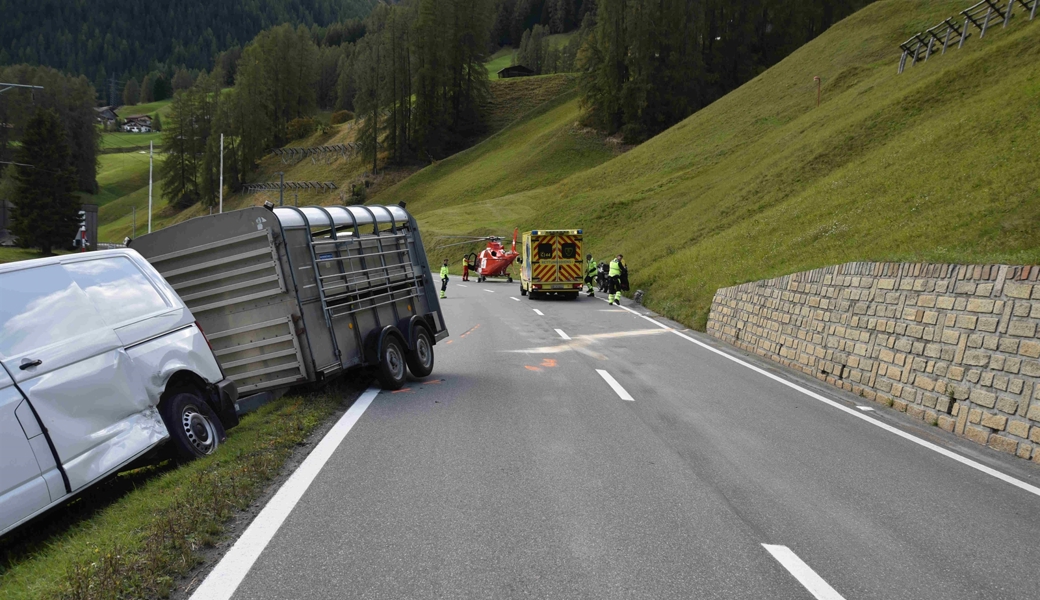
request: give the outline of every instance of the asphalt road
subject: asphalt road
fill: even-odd
[[[864,420],[711,351],[629,311],[583,296],[578,302],[520,299],[517,284],[469,282],[464,288],[455,277],[442,304],[452,336],[437,345],[434,376],[395,393],[379,393],[361,415],[256,560],[233,596],[237,599],[576,598],[976,599],[1040,597],[1040,496],[872,424],[882,422],[1037,487],[1040,471],[874,405]],[[868,403],[752,359],[743,359],[850,408]],[[722,348],[704,336],[685,331],[687,337]]]

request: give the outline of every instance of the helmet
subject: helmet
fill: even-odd
[[[592,255],[587,253],[586,260],[592,260]]]

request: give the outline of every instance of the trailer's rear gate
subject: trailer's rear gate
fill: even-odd
[[[234,212],[193,221],[191,239],[203,243],[192,244],[181,234],[179,250],[151,256],[154,250],[168,242],[169,235],[150,240],[163,231],[135,241],[133,247],[139,250],[175,289],[195,316],[211,344],[227,376],[235,381],[241,395],[306,381],[308,376],[291,304],[290,290],[275,241],[276,231],[265,222],[256,223],[251,218],[243,224]],[[230,237],[223,237],[227,231],[236,232]]]

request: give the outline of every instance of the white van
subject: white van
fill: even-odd
[[[100,480],[155,456],[153,452],[168,441],[181,457],[192,458],[212,453],[225,438],[225,430],[237,424],[235,383],[225,377],[207,341],[188,308],[163,278],[135,250],[119,249],[0,264],[0,535],[79,493]]]

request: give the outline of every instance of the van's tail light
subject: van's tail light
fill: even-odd
[[[214,351],[210,342],[199,322],[196,320],[194,324],[199,330],[202,334],[204,339],[205,339],[207,344],[211,351],[212,352]]]

